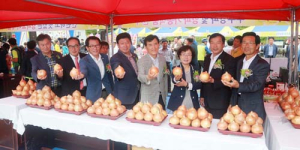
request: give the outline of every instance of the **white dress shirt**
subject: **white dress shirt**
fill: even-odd
[[[71,57],[73,61],[75,66],[76,66],[76,57],[70,54]],[[87,83],[85,77],[83,80],[83,85],[86,86],[87,86]],[[78,58],[78,65],[80,61],[80,59],[81,59],[79,55],[77,56]]]
[[[210,74],[213,67],[218,58],[223,52],[224,51],[220,52],[218,55],[217,54],[214,58],[212,53],[210,59],[211,57],[211,59],[209,67],[209,72],[208,73]]]
[[[242,69],[249,69],[249,67],[252,62],[257,55],[258,54],[255,55],[251,58],[247,60],[246,61],[246,56],[243,60],[243,65]],[[240,80],[241,84],[243,82],[244,78],[241,74]]]
[[[269,56],[273,56],[273,48],[274,46],[273,45],[269,45],[269,49],[268,54]]]
[[[101,78],[102,80],[105,74],[105,72],[104,63],[103,63],[101,55],[99,53],[99,58],[97,59],[92,55],[90,53],[90,55],[99,68],[101,76]],[[104,89],[105,88],[102,82],[102,89]]]

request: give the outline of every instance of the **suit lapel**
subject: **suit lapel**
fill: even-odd
[[[129,66],[131,67],[129,68],[133,69],[131,70],[135,72],[135,71],[131,63],[126,55],[124,54],[119,50],[119,52],[118,52],[123,58],[125,63]],[[132,53],[132,55],[133,55],[133,54]],[[133,58],[134,58],[134,57],[133,56]],[[136,64],[136,61],[135,62]]]
[[[205,60],[204,67],[203,71],[207,71],[208,72],[209,71],[209,67],[211,59],[210,56],[213,54],[210,54],[206,56],[207,58]]]
[[[215,63],[220,59],[222,63],[224,66],[223,62],[223,58],[225,54],[223,53],[225,52],[221,52],[221,54],[217,59]],[[213,73],[217,70],[213,68],[212,68],[210,75],[215,74]],[[223,65],[221,71],[222,69],[223,71],[224,67]],[[218,67],[217,69],[219,69]],[[214,64],[213,65],[214,67]]]
[[[41,66],[44,66],[48,69],[46,70],[50,70],[50,68],[47,63],[47,61],[43,54],[41,52],[40,55],[38,58],[39,58],[39,64],[40,62]],[[46,60],[46,61],[45,62],[45,60]]]
[[[253,70],[254,67],[257,63],[259,59],[259,56],[257,54],[254,59],[251,63],[249,67],[249,69]]]
[[[240,61],[238,61],[237,68],[237,76],[236,76],[238,83],[240,80],[241,75],[241,71],[243,64],[243,59],[240,59]]]
[[[76,64],[74,64],[74,62],[71,56],[70,55],[70,54],[66,56],[68,58],[66,58],[68,63],[71,67],[71,68],[75,67],[76,69]]]
[[[98,71],[100,75],[99,77],[101,77],[101,73],[99,67],[98,66],[91,56],[89,54],[88,59],[89,63],[91,66],[92,67]]]

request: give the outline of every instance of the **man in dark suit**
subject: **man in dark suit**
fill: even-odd
[[[54,93],[58,96],[61,96],[61,83],[57,75],[61,74],[62,72],[63,71],[58,72],[54,72],[54,66],[62,57],[62,56],[59,52],[51,51],[51,39],[49,35],[45,34],[41,34],[36,38],[39,48],[41,49],[41,53],[31,58],[32,70],[31,74],[33,78],[37,83],[36,89],[42,89],[45,85],[49,86]],[[37,76],[37,71],[40,70],[45,70],[47,74],[45,77],[43,77]]]
[[[101,46],[99,37],[91,36],[86,39],[85,45],[89,53],[89,54],[80,60],[80,69],[81,73],[77,79],[81,79],[85,77],[87,80],[88,85],[87,87],[86,94],[86,98],[89,99],[94,102],[99,98],[102,97],[102,98],[106,98],[108,94],[112,93],[112,87],[110,83],[109,78],[108,76],[112,76],[111,71],[109,64],[108,56],[103,54],[100,54],[100,50]]]
[[[269,44],[265,45],[264,48],[264,54],[265,58],[275,58],[277,54],[278,50],[277,46],[274,44],[274,37],[269,37],[268,40],[269,40]]]
[[[62,96],[69,95],[67,94],[71,94],[76,90],[77,90],[81,92],[81,95],[85,96],[86,92],[86,86],[87,84],[85,79],[81,80],[76,80],[72,79],[70,75],[70,71],[74,68],[80,69],[79,65],[79,61],[84,57],[87,55],[85,54],[79,53],[80,49],[80,46],[79,39],[74,37],[70,37],[66,42],[67,45],[69,50],[69,54],[63,57],[59,62],[63,69],[63,74],[61,74],[60,78],[62,78]]]
[[[138,76],[137,61],[138,58],[136,54],[130,52],[130,48],[132,44],[131,41],[131,36],[127,33],[120,33],[116,38],[117,44],[119,48],[119,51],[114,55],[112,57],[110,61],[111,62],[112,70],[114,70],[115,83],[114,88],[114,96],[122,101],[122,104],[128,109],[132,109],[132,108],[139,100],[139,90],[140,84],[137,77]],[[118,66],[120,66],[124,68],[125,72],[125,74],[117,74],[116,75],[115,70]]]
[[[221,34],[215,33],[210,36],[209,42],[210,46],[211,54],[206,55],[204,62],[204,67],[203,71],[207,71],[210,75],[209,81],[202,81],[203,83],[201,90],[200,99],[200,104],[206,108],[212,114],[214,118],[221,118],[226,111],[229,105],[231,94],[231,89],[225,86],[221,81],[221,77],[226,71],[232,76],[236,75],[235,74],[236,67],[234,58],[225,52],[223,50],[225,43],[225,37]]]
[[[248,32],[243,34],[242,41],[242,48],[245,55],[244,59],[240,59],[237,64],[236,75],[237,73],[236,80],[234,79],[230,82],[222,81],[227,86],[233,88],[231,100],[231,106],[237,105],[246,113],[253,111],[257,113],[260,118],[265,119],[265,111],[263,99],[263,91],[267,76],[270,69],[270,65],[263,59],[258,55],[260,41],[260,37],[253,32]]]

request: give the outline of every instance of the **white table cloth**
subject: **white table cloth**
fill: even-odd
[[[125,118],[125,115],[115,121],[111,120],[95,118],[90,117],[86,113],[80,116],[70,114],[60,113],[54,110],[44,110],[33,108],[25,108],[20,111],[17,133],[23,134],[25,130],[25,125],[31,125],[55,130],[59,130],[97,138],[105,140],[109,139],[133,145],[139,146],[150,147],[155,149],[172,150],[187,150],[191,149],[212,150],[267,150],[264,136],[260,138],[256,138],[228,135],[223,135],[217,131],[217,123],[219,120],[214,120],[211,128],[208,132],[204,132],[171,128],[168,124],[169,117],[163,122],[161,126],[154,126],[128,122]]]
[[[265,127],[266,142],[269,149],[272,150],[300,150],[300,139],[299,141],[300,135],[300,129],[295,129],[288,120],[284,117],[284,113],[282,111],[278,106],[276,103],[265,103],[265,107],[267,115]]]
[[[17,124],[19,111],[20,110],[27,107],[25,104],[26,103],[26,99],[17,98],[10,96],[12,97],[8,97],[0,99],[0,120],[4,119],[12,121],[13,125],[14,130],[15,129],[17,128]]]

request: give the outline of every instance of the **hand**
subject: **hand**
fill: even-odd
[[[214,83],[214,79],[212,77],[208,77],[210,78],[206,81],[204,81],[200,79],[201,82],[206,83]]]
[[[41,80],[45,80],[47,77],[47,75],[44,76],[46,77],[41,77],[37,75],[37,79]]]
[[[186,87],[188,83],[183,79],[181,79],[181,81],[179,83],[175,84],[176,86],[181,87]]]
[[[115,72],[116,77],[119,79],[123,79],[125,75],[126,72],[123,73],[125,74],[116,74]]]
[[[200,105],[204,107],[205,107],[204,100],[204,98],[200,98]]]
[[[229,87],[232,88],[239,88],[239,82],[233,78],[232,77],[232,82],[225,81],[221,80],[221,81],[224,85]]]
[[[147,80],[149,81],[155,79],[158,75],[158,73],[153,73],[153,75],[150,71],[150,68],[148,71]]]
[[[79,80],[84,78],[84,73],[83,75],[80,71],[79,75],[78,75],[75,77],[71,79],[75,80]]]
[[[182,78],[182,73],[181,75],[177,75],[175,76],[175,80],[178,81]]]
[[[63,75],[63,69],[59,70],[54,73],[57,74],[57,75],[60,79]]]

